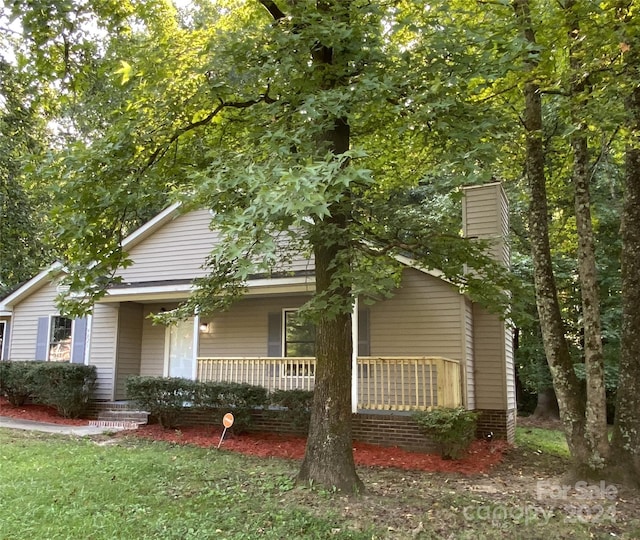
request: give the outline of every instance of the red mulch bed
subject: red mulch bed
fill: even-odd
[[[12,405],[4,398],[0,397],[0,416],[9,417],[24,420],[29,420],[48,423],[82,426],[87,425],[88,421],[81,419],[69,419],[59,416],[55,408],[43,405],[31,404],[16,407]]]
[[[468,475],[484,473],[502,460],[504,452],[511,446],[504,441],[482,441],[478,440],[473,443],[465,456],[458,460],[444,460],[437,455],[406,451],[397,447],[385,447],[354,441],[353,446],[356,465],[434,472],[450,472]],[[238,435],[227,433],[220,448],[258,457],[271,457],[301,460],[304,455],[306,438],[272,433],[249,433]],[[189,444],[207,448],[217,447],[221,437],[222,429],[210,427],[188,427],[178,430],[166,430],[155,424],[140,427],[138,430],[119,433],[154,440],[159,440],[180,444]],[[59,417],[54,409],[40,405],[26,405],[19,407],[13,406],[0,397],[0,416],[7,416],[21,419],[72,425],[86,425],[88,420],[66,419]]]
[[[386,447],[354,441],[353,446],[356,465],[436,472],[452,472],[470,475],[484,473],[501,461],[504,453],[511,446],[504,441],[482,441],[478,440],[473,442],[467,454],[460,460],[444,460],[438,455],[407,451],[397,447]],[[302,460],[307,438],[273,433],[246,433],[241,435],[227,435],[219,448],[259,457],[274,457]],[[175,430],[166,430],[155,424],[142,427],[135,432],[128,432],[140,437],[155,440],[160,440],[177,444],[190,444],[206,448],[217,447],[220,441],[222,430],[214,427],[187,427]]]

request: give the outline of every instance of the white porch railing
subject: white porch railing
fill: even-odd
[[[358,357],[358,409],[373,410],[423,410],[438,406],[453,407],[462,405],[461,376],[459,361],[438,357]],[[197,379],[204,381],[220,381],[244,383],[262,386],[271,391],[279,389],[295,389],[314,390],[315,359],[307,357],[284,358],[257,357],[253,358],[197,358]]]

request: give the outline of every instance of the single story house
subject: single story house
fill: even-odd
[[[59,290],[60,265],[53,265],[0,301],[0,328],[2,359],[64,361],[96,365],[98,376],[97,403],[105,407],[126,399],[125,380],[131,375],[188,377],[196,379],[247,382],[275,388],[314,388],[314,331],[296,318],[296,311],[314,291],[313,261],[302,257],[291,262],[287,274],[249,280],[246,295],[228,311],[204,319],[197,316],[173,326],[152,325],[149,314],[170,310],[191,293],[193,279],[203,274],[202,264],[219,236],[209,228],[211,216],[207,210],[184,213],[174,204],[125,239],[122,245],[134,263],[117,271],[123,282],[111,288],[106,296],[96,302],[89,316],[73,320],[61,315],[54,302]],[[407,258],[401,284],[391,298],[354,310],[353,415],[392,422],[407,417],[407,411],[438,406],[461,406],[482,412],[480,426],[497,437],[514,439],[516,408],[511,331],[506,322],[469,299],[435,273],[419,269]],[[492,240],[492,254],[508,266],[508,204],[500,182],[464,188],[463,207],[463,234]]]

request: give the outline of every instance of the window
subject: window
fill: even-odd
[[[308,321],[303,320],[295,310],[284,310],[284,357],[315,357],[315,325]]]
[[[284,341],[283,345],[285,357],[315,357],[315,325],[308,321],[303,320],[295,310],[284,310]],[[287,362],[284,367],[284,376],[291,377],[313,377],[315,374],[315,360],[304,361],[298,362]]]
[[[54,315],[51,319],[51,326],[49,342],[49,347],[48,360],[56,362],[70,362],[71,356],[72,320],[68,318]]]

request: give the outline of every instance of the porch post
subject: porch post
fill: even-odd
[[[358,320],[358,299],[355,298],[352,309],[352,374],[351,392],[352,396],[352,412],[356,413],[358,409],[358,364],[357,360],[358,356],[358,346],[359,342],[358,327],[359,327]]]
[[[193,329],[193,364],[192,379],[195,380],[197,379],[198,367],[198,363],[197,359],[199,354],[200,330],[200,318],[198,313],[195,313],[193,321],[194,326]]]

